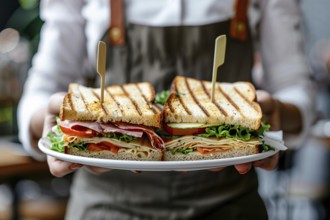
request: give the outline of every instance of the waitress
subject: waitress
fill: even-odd
[[[101,39],[108,42],[108,65],[107,84],[118,84],[130,82],[148,81],[154,85],[157,91],[168,89],[171,82],[176,75],[188,76],[204,80],[211,80],[215,38],[220,35],[227,35],[226,62],[219,70],[218,81],[252,81],[251,71],[253,63],[254,48],[257,35],[264,66],[265,78],[264,85],[267,92],[259,93],[258,101],[274,128],[283,130],[286,135],[286,144],[291,147],[298,146],[303,141],[313,117],[311,84],[308,78],[309,73],[301,46],[302,38],[299,28],[300,17],[296,1],[266,0],[258,1],[236,0],[126,0],[85,0],[43,0],[41,4],[41,18],[45,20],[41,35],[39,50],[34,59],[25,88],[25,92],[19,107],[20,137],[27,151],[36,158],[41,160],[46,158],[38,149],[36,143],[41,136],[43,128],[47,133],[52,120],[58,113],[62,96],[57,92],[66,91],[69,83],[77,82],[96,87],[99,85],[95,72],[97,42]],[[103,169],[65,162],[51,157],[47,157],[51,173],[56,176],[62,176],[75,171],[66,219],[226,219],[267,219],[267,212],[258,193],[258,185],[256,173],[252,167],[257,166],[267,169],[275,169],[278,158],[277,156],[257,162],[228,167],[219,172],[203,171],[196,171],[183,174],[176,172],[144,172],[137,174],[127,171]]]

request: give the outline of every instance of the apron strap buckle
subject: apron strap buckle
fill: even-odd
[[[246,41],[248,37],[248,20],[247,16],[248,0],[236,0],[235,3],[235,14],[231,21],[230,28],[230,36],[234,39],[242,41]]]
[[[110,0],[110,27],[108,37],[109,37],[109,41],[112,45],[116,45],[121,46],[125,44],[125,29],[124,10],[124,4],[123,0]]]

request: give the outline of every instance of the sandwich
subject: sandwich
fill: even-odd
[[[202,81],[196,79],[177,76],[173,81],[171,87],[170,94],[164,105],[164,129],[166,133],[161,134],[165,142],[165,148],[164,159],[169,161],[217,159],[244,156],[255,154],[264,151],[269,151],[271,147],[263,143],[262,139],[264,131],[268,130],[270,126],[262,123],[262,112],[260,107],[256,100],[256,92],[254,86],[248,82],[222,83],[216,83],[215,89],[215,98],[213,103],[211,99],[212,82]]]
[[[162,111],[158,106],[153,103],[155,96],[155,91],[151,84],[145,82],[120,85],[115,85],[105,88],[104,95],[104,102],[100,103],[100,89],[86,87],[73,83],[69,85],[69,89],[63,100],[57,125],[53,127],[53,131],[48,136],[51,142],[51,149],[68,154],[80,156],[109,159],[132,160],[144,160],[157,161],[162,160],[164,147],[164,143],[161,137],[155,132],[155,128],[160,128],[162,125]]]

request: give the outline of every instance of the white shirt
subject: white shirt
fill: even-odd
[[[34,151],[30,144],[29,125],[32,114],[39,109],[47,106],[49,96],[58,91],[67,91],[67,84],[77,80],[86,68],[85,62],[95,64],[97,44],[109,26],[110,20],[109,0],[43,0],[41,4],[41,16],[46,22],[42,29],[41,40],[38,52],[33,60],[33,65],[29,73],[30,75],[26,83],[25,91],[19,106],[19,136],[26,150],[36,158],[41,160],[44,156],[39,152]],[[299,146],[306,135],[314,115],[312,100],[313,93],[308,77],[309,70],[304,56],[301,33],[299,29],[300,13],[295,1],[271,0],[251,0],[248,12],[250,25],[253,33],[257,33],[256,29],[257,23],[260,19],[260,49],[264,66],[266,90],[272,93],[281,100],[295,104],[302,111],[304,122],[304,129],[300,136],[286,139],[288,146]],[[126,0],[126,22],[154,26],[202,25],[214,23],[230,19],[234,13],[234,0]]]

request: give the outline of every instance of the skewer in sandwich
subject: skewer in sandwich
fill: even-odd
[[[254,86],[248,82],[222,83],[217,83],[215,89],[215,101],[211,102],[211,94],[212,82],[196,80],[196,79],[177,76],[172,83],[170,96],[165,103],[164,108],[164,128],[169,135],[165,137],[165,152],[164,159],[169,161],[215,159],[237,157],[250,155],[271,149],[261,141],[264,131],[270,127],[262,124],[262,113],[259,105],[256,101],[256,92]]]
[[[164,147],[164,141],[155,133],[154,128],[160,128],[162,124],[162,111],[153,102],[155,95],[155,91],[151,84],[147,83],[135,83],[106,87],[104,95],[104,103],[100,103],[100,89],[89,88],[74,83],[69,85],[69,90],[62,103],[60,114],[57,124],[53,129],[53,133],[49,134],[49,138],[52,142],[51,149],[68,154],[88,157],[112,159],[129,160],[157,161],[162,160]]]

